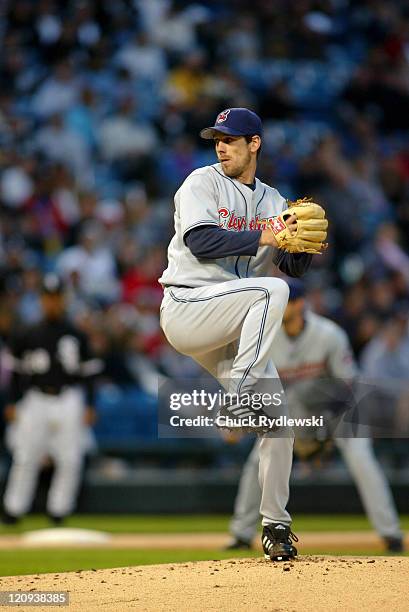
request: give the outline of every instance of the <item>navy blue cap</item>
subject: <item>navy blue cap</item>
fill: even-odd
[[[250,110],[245,108],[232,108],[223,110],[217,117],[214,126],[201,129],[200,136],[205,139],[213,139],[215,132],[219,132],[233,136],[262,135],[262,123],[260,118],[257,114]]]
[[[45,275],[43,279],[41,289],[43,293],[50,295],[54,295],[61,294],[64,288],[61,279],[55,274],[50,273]]]
[[[305,296],[305,288],[304,284],[300,281],[295,279],[291,279],[288,283],[290,291],[289,294],[289,301],[295,300],[301,298]]]

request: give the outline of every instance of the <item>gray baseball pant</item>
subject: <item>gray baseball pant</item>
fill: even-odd
[[[366,513],[374,528],[381,537],[391,537],[398,538],[402,537],[398,516],[388,482],[374,453],[371,438],[336,438],[335,441],[348,467],[356,485]],[[259,466],[259,444],[257,440],[244,465],[235,502],[234,513],[230,523],[230,531],[234,537],[250,542],[255,536],[259,519],[260,491],[257,477]]]
[[[288,286],[282,279],[265,277],[240,279],[197,288],[166,288],[161,308],[161,326],[169,342],[177,351],[190,356],[224,385],[228,379],[232,386],[228,391],[242,393],[252,389],[259,379],[268,378],[278,379],[278,373],[269,356],[288,300]],[[292,433],[281,437],[261,436],[259,444],[260,448],[259,477],[262,493],[259,511],[262,515],[264,525],[274,522],[291,523],[291,518],[286,509],[289,495],[289,481],[292,463],[293,441]]]

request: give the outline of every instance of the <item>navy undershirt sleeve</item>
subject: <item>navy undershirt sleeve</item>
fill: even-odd
[[[185,234],[184,239],[185,243],[196,258],[214,259],[232,256],[255,256],[259,247],[259,242],[261,234],[261,230],[235,232],[226,230],[217,226],[204,225],[194,228]]]
[[[280,270],[280,271],[289,276],[297,278],[302,276],[306,273],[312,262],[312,254],[306,253],[288,253],[282,250],[274,249],[273,262]]]
[[[203,225],[199,227],[194,228],[187,233],[184,238],[186,244],[196,258],[211,259],[216,259],[231,256],[255,256],[259,247],[259,242],[261,234],[261,230],[236,232],[225,230],[214,225],[210,226]],[[299,277],[303,276],[310,266],[312,259],[312,255],[307,253],[288,253],[278,249],[274,249],[273,262],[283,273],[291,277]]]

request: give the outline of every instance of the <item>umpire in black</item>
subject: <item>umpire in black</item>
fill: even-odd
[[[17,522],[20,517],[29,511],[35,494],[38,477],[41,467],[47,457],[52,458],[54,470],[47,499],[47,513],[56,525],[74,510],[86,451],[86,432],[94,417],[93,400],[93,383],[96,375],[101,368],[100,361],[91,358],[86,337],[66,319],[64,291],[60,279],[52,274],[44,277],[41,295],[43,318],[40,322],[26,329],[20,329],[10,339],[10,361],[13,373],[10,387],[9,402],[5,411],[6,419],[10,421],[12,461],[4,496],[3,522],[10,524]]]

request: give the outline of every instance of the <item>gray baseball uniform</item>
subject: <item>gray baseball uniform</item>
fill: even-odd
[[[287,207],[285,199],[274,189],[256,179],[254,189],[224,175],[220,163],[195,170],[184,182],[175,196],[175,233],[168,250],[169,265],[159,280],[165,288],[161,311],[161,324],[168,341],[180,352],[191,356],[222,383],[228,378],[231,382],[228,391],[242,393],[252,389],[259,378],[278,378],[278,373],[271,359],[272,349],[288,299],[288,286],[282,279],[271,277],[273,249],[260,246],[253,255],[245,256],[234,255],[213,259],[201,259],[194,256],[183,240],[188,232],[197,227],[214,225],[235,232],[262,229]],[[260,442],[260,484],[263,489],[268,488],[267,502],[262,505],[263,523],[280,522],[289,524],[291,519],[286,509],[289,492],[289,479],[292,462],[293,436],[279,438],[261,437]]]
[[[163,285],[182,285],[190,287],[212,286],[216,284],[243,278],[267,276],[271,276],[271,247],[259,247],[256,257],[240,257],[234,256],[205,261],[197,259],[184,242],[185,235],[191,230],[200,226],[214,225],[233,231],[264,229],[267,223],[287,208],[286,200],[273,188],[256,179],[254,190],[236,180],[227,177],[223,172],[220,163],[195,170],[189,175],[175,195],[175,234],[168,248],[168,267],[159,280]]]
[[[296,338],[288,337],[283,328],[278,331],[272,351],[272,356],[281,378],[286,385],[288,401],[302,401],[303,381],[310,381],[317,377],[329,377],[349,379],[356,375],[356,367],[351,352],[347,336],[343,330],[333,322],[311,312],[306,312],[304,329]],[[336,438],[335,441],[349,469],[358,489],[365,510],[376,531],[383,537],[401,537],[399,521],[388,483],[374,454],[371,440],[367,438]],[[252,540],[256,532],[260,513],[260,504],[261,494],[257,476],[259,468],[259,451],[257,441],[244,466],[235,503],[234,515],[230,525],[230,531],[236,538],[248,541]]]

